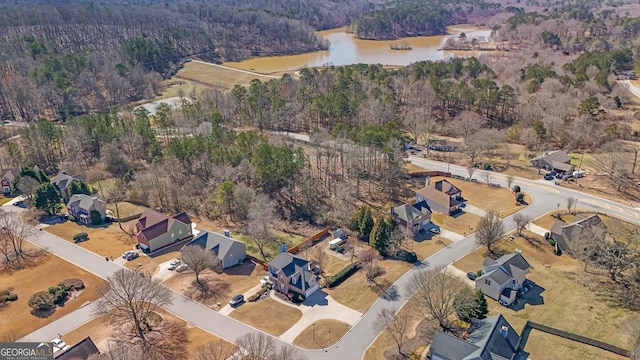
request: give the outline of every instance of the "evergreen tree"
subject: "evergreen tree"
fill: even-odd
[[[488,308],[488,304],[484,294],[481,290],[476,290],[475,295],[475,299],[476,305],[474,313],[474,317],[478,319],[484,319],[488,313],[489,312]]]
[[[74,180],[69,184],[68,189],[69,196],[73,195],[74,194],[80,194],[91,195],[92,193],[91,189],[89,187],[84,181],[80,180]]]
[[[57,191],[52,183],[47,182],[40,185],[35,189],[35,193],[33,198],[35,207],[41,210],[46,212],[48,215],[52,215],[60,211],[62,207],[60,203],[60,197]]]
[[[389,216],[384,217],[380,218],[376,221],[370,234],[369,240],[369,244],[374,248],[384,255],[388,255],[388,250],[389,252],[391,234],[396,227],[396,223],[394,219]]]

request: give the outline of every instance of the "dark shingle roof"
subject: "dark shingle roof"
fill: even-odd
[[[82,209],[88,210],[93,206],[96,201],[103,201],[96,196],[91,196],[83,194],[73,194],[67,204],[77,208]]]
[[[306,268],[308,265],[308,261],[302,258],[292,254],[286,252],[282,252],[269,262],[268,264],[277,270],[275,271],[282,270],[286,276],[290,276],[296,273],[298,269],[295,268]]]
[[[544,153],[533,158],[532,160],[543,160],[550,163],[554,161],[562,163],[567,163],[571,161],[571,157],[567,155],[566,151],[560,150],[556,150],[554,151],[548,151]]]
[[[520,252],[513,252],[515,253],[504,255],[495,261],[500,264],[505,268],[509,275],[513,275],[512,266],[522,270],[526,270],[530,268],[530,264],[526,261]]]
[[[424,215],[423,213],[410,204],[404,204],[393,208],[393,212],[397,215],[399,219],[403,220],[406,222],[410,222],[417,218],[418,218]]]
[[[431,201],[435,202],[446,208],[450,208],[460,204],[460,202],[449,195],[462,192],[452,184],[445,180],[439,180],[424,187],[415,192],[421,195],[427,199]]]
[[[86,337],[86,338],[71,347],[67,350],[55,357],[56,360],[77,360],[79,359],[86,360],[90,357],[95,354],[100,354],[100,352],[90,337]]]
[[[191,227],[191,219],[183,212],[170,218],[162,214],[151,209],[146,209],[141,216],[138,221],[142,232],[147,241],[154,239],[166,233],[171,227],[175,221],[181,222]]]
[[[221,259],[225,257],[231,249],[234,244],[241,244],[240,246],[246,247],[245,243],[223,235],[213,232],[205,231],[201,231],[193,240],[189,242],[186,246],[194,245],[198,245],[204,248],[213,250],[216,255]]]
[[[58,174],[52,179],[52,183],[57,186],[60,191],[62,191],[66,189],[70,184],[72,182],[75,180],[79,180],[81,178],[78,176],[70,176],[62,172]]]

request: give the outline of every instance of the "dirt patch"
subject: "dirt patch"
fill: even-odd
[[[329,319],[323,319],[316,322],[302,331],[293,342],[294,345],[307,349],[321,349],[332,345],[338,341],[350,328],[348,324],[337,320]]]
[[[46,227],[44,230],[58,236],[67,241],[73,242],[73,236],[78,233],[83,232],[88,233],[89,240],[75,244],[102,256],[107,256],[111,258],[117,258],[121,256],[124,251],[132,250],[136,242],[135,238],[131,238],[120,229],[117,223],[99,226],[91,226],[81,225],[67,220],[66,222]],[[125,230],[132,226],[135,222],[135,220],[127,223],[122,223]]]
[[[23,337],[37,329],[74,311],[84,304],[96,299],[98,295],[96,289],[100,286],[105,284],[104,280],[54,255],[45,252],[39,265],[10,273],[0,273],[0,289],[8,289],[18,295],[18,300],[0,311],[0,339],[19,338]],[[29,298],[38,291],[46,291],[49,287],[54,286],[68,278],[79,278],[85,283],[85,289],[75,297],[71,298],[61,307],[57,307],[49,317],[43,318],[36,317],[31,314],[31,309],[28,305]],[[34,248],[33,244],[26,247]]]
[[[221,275],[209,270],[203,271],[203,276],[228,285],[224,292],[204,303],[217,309],[217,302],[222,305],[227,304],[230,299],[237,294],[242,294],[258,284],[260,280],[266,273],[262,267],[246,261],[243,264],[237,265],[225,270]],[[187,271],[182,273],[178,273],[166,281],[165,285],[183,294],[187,295],[191,293],[191,285],[196,276],[191,272]]]
[[[294,308],[280,303],[270,298],[264,298],[255,302],[246,302],[242,304],[237,308],[231,312],[230,316],[242,322],[257,328],[270,334],[275,336],[279,336],[300,320],[302,316],[302,312]]]
[[[385,271],[384,275],[380,276],[376,279],[375,283],[366,281],[365,270],[361,269],[335,288],[325,289],[328,294],[338,302],[346,306],[363,313],[374,303],[376,299],[386,291],[392,293],[396,291],[403,291],[403,289],[395,289],[391,288],[392,284],[414,266],[405,262],[394,260],[383,260],[378,263]]]

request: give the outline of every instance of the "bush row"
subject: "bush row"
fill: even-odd
[[[18,298],[17,294],[13,293],[6,289],[0,291],[0,307],[7,302],[9,302],[16,301]]]
[[[56,305],[59,306],[63,305],[68,296],[68,292],[71,291],[80,290],[84,288],[84,284],[82,280],[75,278],[70,278],[64,280],[57,285],[51,287],[46,291],[39,291],[32,295],[27,304],[35,311],[48,311],[53,309]]]
[[[326,277],[325,279],[325,283],[327,287],[332,287],[337,286],[360,269],[357,263],[352,263],[347,266],[335,275]]]

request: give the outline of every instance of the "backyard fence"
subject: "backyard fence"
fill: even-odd
[[[304,240],[304,241],[288,249],[287,248],[287,252],[293,254],[297,254],[299,250],[305,246],[312,246],[314,242],[329,234],[330,232],[330,228],[326,228],[321,231]]]
[[[424,177],[442,176],[445,177],[451,177],[451,173],[447,172],[435,171],[426,171],[422,172],[418,172],[410,173],[410,176],[415,178]]]

